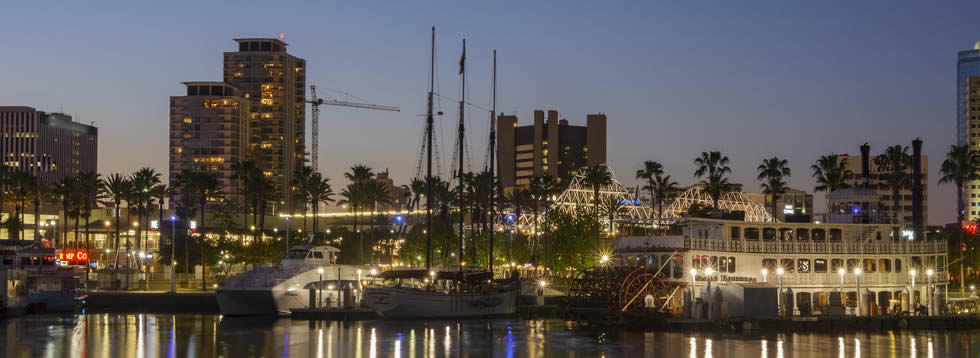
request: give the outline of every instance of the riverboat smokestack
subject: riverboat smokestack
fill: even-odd
[[[870,183],[870,146],[867,142],[860,146],[861,156],[861,166],[862,170],[861,175],[864,182],[864,186],[867,188]]]
[[[920,240],[924,239],[923,197],[921,158],[921,152],[923,141],[917,137],[912,143],[913,150],[912,161],[913,182],[912,191],[913,213],[913,219],[914,239]]]

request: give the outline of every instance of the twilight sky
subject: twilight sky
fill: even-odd
[[[0,79],[0,105],[26,105],[47,111],[63,111],[100,127],[100,172],[130,172],[144,165],[167,171],[168,96],[183,94],[182,81],[221,80],[221,52],[237,50],[232,38],[284,36],[291,53],[308,61],[308,85],[353,93],[368,102],[401,106],[399,113],[328,107],[321,110],[321,168],[333,181],[336,190],[344,184],[341,173],[353,163],[365,163],[379,170],[389,167],[398,185],[415,175],[424,114],[430,26],[437,26],[438,84],[443,97],[440,142],[446,172],[453,144],[459,81],[456,74],[461,38],[468,39],[469,102],[488,107],[491,49],[498,49],[498,111],[518,114],[522,125],[530,122],[533,109],[556,109],[573,124],[583,124],[586,113],[605,112],[608,116],[608,161],[625,185],[634,185],[633,173],[645,159],[659,160],[682,185],[694,183],[692,161],[702,150],[720,150],[733,159],[734,180],[757,192],[755,168],[763,158],[775,155],[789,159],[793,171],[790,186],[813,190],[809,167],[819,154],[858,153],[858,145],[870,141],[873,155],[889,144],[906,144],[921,136],[929,160],[929,224],[941,224],[954,220],[954,189],[936,184],[936,172],[946,150],[955,139],[955,52],[971,48],[980,37],[980,1],[771,1],[669,2],[639,1],[510,1],[476,2],[440,1],[307,1],[303,2],[207,1],[112,1],[80,2],[18,1],[6,4],[0,15]],[[483,166],[489,115],[484,108],[472,107],[468,111],[474,169]],[[823,194],[815,197],[816,212],[823,212]]]

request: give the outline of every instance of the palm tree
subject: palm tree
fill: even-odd
[[[616,198],[610,196],[605,200],[602,201],[602,206],[601,208],[603,212],[608,218],[609,222],[609,226],[608,231],[610,235],[615,236],[615,229],[614,222],[616,215],[622,211],[624,207],[624,203],[620,200],[614,199]]]
[[[651,206],[654,206],[654,201],[656,197],[654,193],[655,189],[653,184],[656,177],[664,174],[663,166],[659,162],[648,160],[643,163],[643,168],[637,170],[635,176],[636,179],[644,180],[648,183],[643,188],[649,190],[651,201]]]
[[[965,212],[963,196],[964,196],[966,182],[980,179],[980,152],[969,149],[969,145],[951,145],[945,159],[940,168],[940,177],[938,184],[944,184],[953,183],[957,189],[957,214],[958,222],[963,222],[965,217]]]
[[[653,161],[645,161],[642,169],[637,170],[636,175],[636,179],[643,179],[648,182],[642,188],[649,191],[651,199],[651,205],[657,207],[658,217],[658,225],[662,225],[663,221],[663,205],[668,194],[674,192],[679,189],[678,183],[672,180],[670,176],[665,174],[663,167],[660,163]]]
[[[132,184],[132,195],[136,202],[137,210],[137,222],[141,223],[136,230],[136,247],[138,251],[142,246],[142,236],[143,228],[149,226],[149,209],[150,201],[153,199],[152,192],[153,187],[161,183],[161,175],[154,169],[149,167],[145,167],[138,170],[130,176],[130,180]]]
[[[206,289],[206,270],[205,247],[206,231],[205,214],[207,202],[211,199],[220,196],[220,191],[217,178],[214,174],[203,172],[192,171],[185,169],[177,175],[176,179],[182,191],[182,196],[193,197],[197,199],[199,207],[200,221],[199,227],[202,274],[202,289]]]
[[[247,217],[250,211],[249,209],[253,209],[258,205],[254,198],[254,193],[249,189],[253,189],[257,184],[257,180],[263,176],[255,161],[251,159],[247,159],[232,164],[231,168],[232,172],[231,179],[238,181],[239,199],[245,209],[242,213],[243,217],[243,228],[248,227]],[[253,211],[253,226],[255,221],[254,216],[255,212]]]
[[[957,191],[957,213],[958,223],[962,224],[965,220],[964,193],[966,190],[966,182],[980,179],[980,152],[969,149],[969,145],[951,145],[945,159],[940,168],[940,175],[939,184],[955,183]],[[958,232],[958,239],[957,246],[963,242],[963,231],[961,228]],[[960,279],[960,291],[962,295],[965,291],[962,276]],[[960,255],[962,259],[963,252],[961,250]],[[962,272],[962,262],[961,265],[961,274]]]
[[[24,217],[26,210],[27,200],[33,198],[35,184],[37,180],[34,176],[27,172],[18,171],[13,173],[10,178],[10,191],[12,199],[15,204],[15,208],[12,222],[8,222],[8,228],[12,228],[16,233],[17,240],[23,239]]]
[[[548,211],[552,202],[554,201],[553,196],[559,191],[559,186],[555,177],[546,174],[541,176],[536,176],[532,178],[529,189],[534,207],[534,228],[532,246],[532,263],[537,264],[538,252],[538,248],[540,245],[542,234],[548,232]],[[545,208],[545,222],[544,226],[545,230],[538,230],[538,218],[539,208],[542,204]]]
[[[789,177],[791,173],[787,160],[774,157],[768,159],[764,159],[762,163],[757,168],[758,174],[757,179],[764,182],[761,185],[763,194],[770,195],[772,207],[772,219],[775,223],[777,212],[777,197],[785,192],[787,184],[782,178]]]
[[[663,217],[663,206],[667,199],[667,196],[679,190],[679,184],[675,181],[672,180],[671,175],[662,174],[655,176],[653,182],[644,187],[645,188],[652,191],[655,195],[659,219],[657,224],[662,226],[664,222]],[[664,226],[666,234],[667,226]]]
[[[596,242],[597,261],[601,246],[599,232],[599,195],[600,187],[611,184],[612,180],[611,174],[605,165],[599,164],[600,165],[590,166],[582,169],[580,173],[583,176],[582,183],[591,186],[593,190],[593,197],[592,199],[594,208],[593,212],[594,220],[594,235]]]
[[[732,173],[732,169],[728,166],[730,162],[729,158],[718,151],[713,151],[709,152],[702,152],[700,156],[693,161],[697,168],[695,172],[695,178],[703,178],[699,183],[704,186],[704,190],[711,198],[715,215],[720,214],[719,205],[720,196],[731,190],[731,186],[726,175]]]
[[[366,203],[370,205],[370,215],[369,220],[372,245],[376,242],[376,236],[375,227],[376,222],[375,213],[379,204],[384,205],[391,204],[390,194],[386,185],[377,181],[369,181],[364,183],[364,198]]]
[[[82,206],[80,212],[80,216],[86,218],[85,233],[85,247],[88,252],[91,252],[89,227],[92,210],[96,205],[96,199],[102,190],[102,181],[99,174],[91,171],[86,171],[78,174],[76,183],[78,193],[82,201]],[[86,272],[90,272],[90,265],[87,261],[86,266]]]
[[[101,187],[103,198],[107,200],[107,204],[112,204],[115,212],[115,222],[114,249],[115,253],[114,260],[114,266],[118,268],[118,264],[120,212],[121,203],[126,197],[130,191],[131,184],[126,177],[118,173],[113,173],[102,179]]]
[[[302,189],[305,193],[305,197],[308,199],[313,211],[313,215],[314,219],[313,224],[313,230],[314,236],[319,233],[318,216],[318,210],[320,203],[327,202],[334,202],[333,198],[334,193],[330,184],[329,183],[329,178],[322,177],[320,173],[312,173],[308,179],[306,186]]]
[[[419,178],[413,178],[409,184],[409,188],[411,192],[411,199],[409,209],[417,211],[420,210],[421,198],[424,197],[426,189],[426,182]],[[420,215],[416,214],[416,225],[418,225],[420,221]]]
[[[67,243],[68,223],[69,211],[76,201],[77,197],[76,192],[76,178],[72,176],[65,176],[55,183],[52,189],[52,193],[58,198],[62,206],[63,218],[62,223],[63,225],[61,245],[55,245],[58,247],[66,247]]]
[[[163,214],[165,210],[165,201],[171,199],[174,193],[174,189],[166,184],[158,184],[151,189],[151,193],[152,197],[156,199],[158,204],[158,221],[161,225],[164,221]]]
[[[845,180],[854,173],[847,168],[848,161],[846,157],[841,157],[837,154],[821,155],[811,167],[812,177],[816,178],[816,185],[814,191],[818,192],[822,191],[826,193],[826,210],[829,216],[831,208],[829,202],[829,194],[838,189],[850,187]]]
[[[900,191],[905,187],[911,176],[907,171],[911,163],[911,157],[908,146],[895,145],[886,148],[884,153],[875,157],[874,162],[879,172],[882,172],[886,183],[892,191],[892,210],[894,229],[893,234],[895,239],[899,238],[900,229],[899,224],[899,213],[901,212],[900,201],[901,203]]]
[[[307,206],[312,200],[310,196],[310,192],[313,182],[312,178],[315,172],[313,168],[308,166],[304,166],[300,168],[297,168],[292,181],[292,186],[296,188],[293,194],[293,199],[300,202],[304,203],[302,211],[303,211],[303,229],[307,231],[307,221],[306,212],[308,208]],[[314,227],[313,234],[317,232],[316,212],[319,207],[313,207],[314,215]]]

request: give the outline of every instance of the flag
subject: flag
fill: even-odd
[[[464,40],[463,45],[463,49],[462,54],[459,65],[460,67],[459,75],[464,73],[465,65],[465,59],[466,55],[465,50],[465,40]]]

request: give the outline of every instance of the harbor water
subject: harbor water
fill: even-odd
[[[370,321],[338,322],[277,319],[233,318],[210,314],[132,314],[100,313],[75,315],[32,315],[0,321],[0,356],[13,357],[378,357],[708,357],[914,357],[977,356],[980,352],[980,331],[902,331],[823,333],[766,333],[662,332],[613,327],[587,327],[560,320],[420,321]]]

